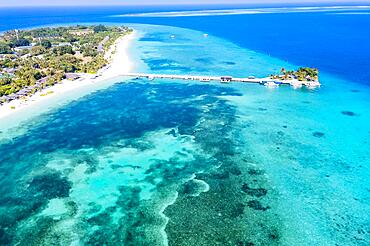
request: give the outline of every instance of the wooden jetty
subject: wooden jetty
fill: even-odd
[[[311,80],[304,81],[300,81],[296,79],[284,80],[275,79],[267,78],[256,78],[252,76],[245,78],[240,78],[229,76],[203,76],[185,75],[163,74],[157,74],[135,73],[121,74],[124,76],[133,77],[139,79],[139,78],[151,80],[158,79],[184,80],[190,80],[204,82],[215,82],[228,83],[232,82],[245,83],[259,84],[264,85],[270,87],[276,87],[282,85],[289,85],[295,88],[307,87],[308,88],[315,88],[321,85],[318,81],[309,81]]]

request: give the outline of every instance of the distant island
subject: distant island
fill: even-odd
[[[0,104],[24,97],[32,94],[45,88],[55,85],[65,79],[73,80],[78,79],[80,73],[93,74],[109,64],[108,52],[115,52],[109,49],[119,38],[133,31],[126,26],[112,26],[98,25],[92,26],[76,25],[78,26],[44,28],[40,28],[28,30],[14,30],[3,33],[0,37]]]
[[[291,70],[286,70],[285,68],[281,68],[280,73],[281,74],[271,74],[270,77],[271,79],[288,80],[308,81],[318,82],[319,78],[319,70],[316,68],[305,67],[301,67],[296,70],[297,71]]]

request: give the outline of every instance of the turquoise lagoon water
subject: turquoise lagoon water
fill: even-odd
[[[325,73],[321,75],[322,88],[315,90],[296,90],[286,87],[271,89],[256,85],[228,84],[224,85],[192,82],[158,80],[154,81],[117,79],[118,83],[109,82],[77,100],[68,100],[44,113],[12,127],[18,119],[12,119],[1,124],[0,164],[1,192],[0,241],[2,245],[237,245],[370,245],[369,205],[370,121],[369,88]],[[220,74],[265,76],[283,67],[294,68],[295,66],[263,54],[242,48],[228,41],[212,36],[204,38],[202,32],[166,26],[132,25],[142,35],[135,43],[136,50],[133,55],[141,72],[220,75]]]

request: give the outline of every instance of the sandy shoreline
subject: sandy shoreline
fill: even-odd
[[[0,120],[4,120],[5,118],[30,108],[34,105],[47,102],[55,97],[64,93],[76,90],[83,87],[87,87],[106,80],[112,79],[119,76],[124,73],[131,73],[134,65],[129,56],[129,47],[133,39],[135,39],[136,33],[135,31],[130,34],[124,36],[118,39],[115,44],[107,53],[106,58],[111,62],[107,67],[100,70],[97,75],[83,74],[80,79],[74,81],[64,80],[62,82],[51,87],[38,92],[31,96],[24,99],[17,99],[0,106]]]

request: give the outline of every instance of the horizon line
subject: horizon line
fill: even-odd
[[[108,7],[117,6],[121,7],[128,6],[132,7],[137,6],[147,7],[160,6],[231,6],[235,5],[242,6],[254,6],[258,5],[269,6],[267,5],[274,6],[283,4],[286,5],[316,5],[314,6],[321,5],[327,5],[325,4],[340,6],[345,5],[345,6],[349,4],[353,6],[370,4],[370,0],[369,1],[365,0],[367,1],[353,2],[349,1],[343,2],[330,1],[317,3],[319,2],[285,2],[275,3],[277,2],[262,3],[258,2],[254,3],[238,3],[234,2],[228,3],[205,3],[207,4],[201,3],[160,3],[156,4],[138,3],[133,3],[111,4],[99,4],[101,3],[93,4],[80,4],[82,5],[76,4],[77,5],[69,4],[44,4],[38,5],[39,4],[16,5],[0,5],[0,8],[20,8],[25,7],[23,8],[42,7]]]

